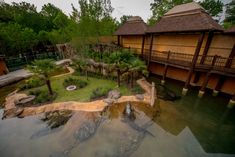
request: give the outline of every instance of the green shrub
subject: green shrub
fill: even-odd
[[[93,90],[91,95],[90,98],[92,100],[100,98],[107,96],[108,92],[112,89],[105,87],[100,87],[96,88],[95,90]]]
[[[135,94],[143,94],[145,92],[139,85],[137,85],[135,86],[131,89],[131,91],[134,95]]]
[[[19,85],[19,89],[22,90],[29,89],[41,86],[45,84],[45,82],[39,78],[37,77],[31,77],[30,79],[26,80],[24,84]]]
[[[44,103],[46,102],[53,101],[56,97],[55,93],[54,95],[51,95],[47,92],[49,91],[39,90],[32,90],[34,91],[29,91],[29,95],[35,95],[36,97],[34,101],[34,104]]]
[[[63,83],[63,85],[65,88],[71,85],[74,85],[78,87],[76,88],[82,88],[86,86],[87,86],[87,82],[82,80],[70,77],[66,79],[65,79]]]

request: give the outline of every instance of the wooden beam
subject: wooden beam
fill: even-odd
[[[141,55],[143,57],[144,50],[145,40],[145,35],[143,35],[142,38],[142,42]]]
[[[200,63],[200,64],[204,64],[204,62],[206,57],[211,44],[214,34],[211,30],[208,35],[207,41],[205,47],[205,49],[204,49]]]
[[[193,57],[192,62],[190,69],[188,73],[188,76],[186,80],[184,88],[187,89],[188,89],[189,83],[190,85],[191,78],[193,74],[194,69],[197,62],[197,61],[200,51],[203,41],[203,39],[205,34],[204,32],[202,33],[201,34],[198,39],[197,48],[196,46],[195,52]]]
[[[147,65],[149,66],[151,59],[152,52],[153,42],[154,35],[152,34],[151,33],[150,45],[148,59],[148,64]]]
[[[120,46],[120,36],[119,35],[117,36],[118,40],[118,46]]]
[[[224,83],[226,78],[224,77],[226,76],[219,76],[219,79],[216,86],[214,90],[216,91],[220,91]]]
[[[165,81],[166,76],[168,68],[168,64],[170,57],[170,51],[168,51],[167,58],[167,63],[165,65],[164,71],[162,77],[162,81]]]
[[[206,77],[204,81],[200,90],[201,91],[205,91],[206,88],[209,81],[209,78],[211,74],[211,70],[212,70],[216,62],[216,60],[218,57],[216,54],[213,58],[211,68],[209,72],[207,72]]]
[[[232,64],[232,62],[235,56],[235,44],[234,44],[231,52],[228,59],[227,60],[225,67],[228,68],[230,68]]]

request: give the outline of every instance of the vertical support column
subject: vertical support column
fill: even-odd
[[[211,73],[209,70],[206,75],[205,79],[200,90],[199,91],[198,97],[202,97],[204,95],[205,91],[206,88],[209,81],[209,78]],[[213,58],[211,67],[210,71],[211,69],[212,71],[214,64],[215,66],[216,60],[218,57],[216,54]]]
[[[148,63],[147,61],[148,65],[147,63],[148,67],[149,69],[149,66],[151,59],[152,52],[153,42],[154,35],[152,34],[151,33],[150,45],[148,59]]]
[[[118,42],[118,46],[120,46],[120,36],[119,35],[117,36],[118,40],[117,38]]]
[[[164,71],[162,77],[161,84],[164,85],[165,84],[165,80],[168,68],[168,64],[170,56],[170,51],[168,51],[167,56],[167,63],[165,65]]]
[[[141,53],[141,57],[143,57],[144,51],[145,39],[145,35],[143,35],[142,40],[142,44]]]
[[[225,67],[228,68],[230,68],[232,64],[233,59],[235,56],[235,44],[234,44],[231,52],[228,59],[227,60]]]
[[[235,105],[235,93],[232,98],[230,100],[227,106],[229,108],[233,108]]]
[[[214,34],[211,30],[208,35],[207,41],[203,52],[202,57],[200,61],[200,64],[204,64],[205,59],[206,57],[211,44]]]
[[[217,96],[223,85],[225,81],[225,77],[223,76],[219,76],[219,79],[217,84],[214,90],[213,89],[213,94],[211,95],[216,96]]]
[[[198,56],[200,52],[201,47],[203,42],[203,40],[205,33],[203,33],[205,32],[201,33],[200,37],[199,35],[197,46],[193,57],[192,63],[190,69],[188,73],[188,76],[183,89],[182,94],[182,95],[186,95],[188,90],[189,85],[191,80],[191,78],[193,74],[194,69],[198,58]]]

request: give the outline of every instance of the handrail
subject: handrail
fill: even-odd
[[[151,57],[151,61],[156,61],[165,63],[178,64],[176,65],[188,66],[192,64],[192,60],[194,56],[194,54],[181,53],[177,52],[167,51],[162,51],[152,50]],[[233,58],[218,56],[216,58],[214,65],[212,65],[214,55],[199,55],[195,66],[198,67],[209,67],[213,66],[213,69],[221,70],[226,69],[234,70],[235,72],[235,58]],[[142,58],[147,59],[149,54],[149,49],[143,49],[143,53]],[[199,62],[203,59],[201,58],[204,58],[204,62],[202,63]],[[134,48],[129,48],[132,49],[136,49]]]

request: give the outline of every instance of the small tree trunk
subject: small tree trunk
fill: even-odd
[[[133,88],[134,79],[133,74],[133,72],[131,72],[131,88]]]
[[[49,79],[47,79],[46,82],[49,92],[50,95],[53,95],[53,92],[51,87],[51,83]]]
[[[117,79],[118,87],[120,87],[120,70],[117,70]]]
[[[86,71],[86,80],[88,80],[88,71],[86,69],[85,73]]]

